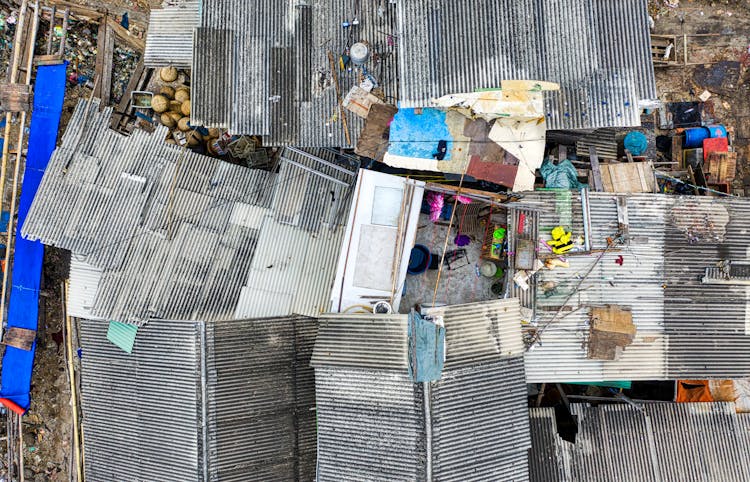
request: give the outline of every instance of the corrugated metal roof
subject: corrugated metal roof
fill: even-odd
[[[422,390],[420,385],[413,384],[406,371],[379,370],[375,371],[337,367],[315,367],[318,441],[318,482],[339,481],[424,480],[426,451]]]
[[[106,340],[107,322],[81,320],[83,421],[87,480],[108,481],[183,481],[205,480],[246,481],[291,480],[312,481],[315,476],[315,430],[313,373],[309,361],[317,324],[314,319],[294,317],[212,323],[156,320],[139,329],[133,353],[128,355]]]
[[[314,315],[328,308],[331,285],[356,177],[356,167],[351,159],[321,150],[314,151],[323,158],[290,147],[283,151],[279,174],[234,165],[165,144],[166,128],[160,125],[152,135],[138,130],[128,138],[106,128],[111,110],[98,111],[98,102],[93,102],[86,119],[84,101],[78,107],[63,138],[63,145],[55,151],[23,229],[24,236],[72,251],[82,261],[103,271],[91,313],[100,318],[140,324],[151,318],[192,319],[221,319],[287,315],[293,312]],[[268,291],[286,296],[283,303],[268,296]]]
[[[444,308],[441,312],[446,326],[446,362],[440,380],[425,384],[412,382],[407,369],[407,315],[326,315],[321,321],[311,364],[315,367],[318,424],[319,480],[444,480],[448,481],[527,480],[527,451],[530,445],[525,379],[519,331],[519,305],[517,299]]]
[[[160,322],[148,325],[139,331],[133,354],[128,354],[108,341],[106,336],[108,323],[82,320],[80,325],[83,428],[85,443],[85,473],[88,480],[114,481],[121,480],[152,480],[182,482],[188,480],[202,480],[203,466],[201,459],[201,384],[199,358],[199,325],[192,322]]]
[[[193,30],[199,25],[200,19],[201,2],[196,0],[183,0],[176,2],[167,2],[161,9],[152,9],[150,13],[144,58],[144,66],[152,67],[174,66],[180,68],[190,68],[192,63]]]
[[[408,338],[407,333],[408,315],[334,314],[326,314],[319,318],[320,326],[311,362],[313,367],[340,367],[394,369],[402,372],[408,370]]]
[[[724,260],[747,261],[746,233],[750,231],[750,202],[742,198],[687,197],[650,194],[626,195],[628,213],[630,244],[605,254],[559,316],[550,324],[554,314],[589,269],[618,229],[617,195],[608,193],[590,193],[591,239],[594,253],[567,257],[571,267],[540,271],[536,277],[536,319],[542,331],[541,342],[526,353],[526,373],[528,382],[729,378],[750,377],[750,360],[745,355],[750,349],[750,334],[747,330],[748,299],[745,286],[707,285],[700,283],[706,268]],[[631,307],[637,331],[634,342],[626,348],[618,361],[590,360],[587,356],[589,306],[600,306],[605,304],[617,304]],[[539,230],[540,246],[549,238],[550,229],[561,224],[571,227],[574,239],[584,234],[580,193],[573,192],[570,200],[553,193],[529,193],[521,204],[540,210]]]
[[[555,431],[554,410],[550,408],[531,409],[532,429],[531,480],[542,482],[590,480],[616,480],[625,482],[702,480],[709,481],[750,480],[750,467],[746,455],[750,449],[750,435],[744,420],[748,418],[748,414],[737,414],[733,403],[652,403],[643,405],[643,412],[628,405],[602,405],[595,407],[579,404],[571,404],[571,410],[578,418],[579,430],[574,444],[562,440]]]
[[[434,480],[462,482],[469,481],[528,481],[528,451],[531,446],[527,404],[527,394],[522,357],[519,355],[463,368],[445,370],[439,382],[432,384],[431,399],[433,472]]]
[[[654,73],[650,55],[647,0],[501,0],[494,2],[475,0],[456,2],[445,0],[416,1],[398,0],[400,86],[402,107],[428,107],[431,99],[454,93],[472,92],[482,88],[499,88],[501,80],[524,79],[550,81],[560,84],[560,93],[545,93],[548,129],[578,129],[595,127],[640,125],[639,101],[656,98]]]
[[[213,323],[207,324],[207,371],[210,480],[247,482],[252,481],[286,480],[310,481],[314,479],[316,462],[315,399],[314,373],[309,364],[317,329],[317,320],[297,317]]]
[[[348,0],[306,2],[298,5],[270,0],[256,2],[251,8],[246,2],[205,0],[201,22],[195,38],[192,93],[194,121],[210,126],[227,127],[234,133],[263,135],[265,145],[332,146],[353,146],[364,121],[350,112],[346,114],[351,143],[347,141],[338,109],[338,102],[328,55],[330,50],[336,59],[348,46],[360,40],[368,42],[373,54],[366,66],[367,72],[377,79],[387,98],[396,98],[396,71],[394,40],[395,6],[388,2],[363,2]],[[341,71],[337,68],[341,98],[361,80],[357,69]],[[342,28],[342,22],[359,20],[359,25],[347,28]]]
[[[506,299],[433,308],[428,311],[429,315],[442,317],[446,330],[446,369],[464,367],[484,361],[496,360],[498,356],[510,356],[523,354],[524,346],[521,338],[519,304],[519,299]]]
[[[91,311],[95,301],[98,288],[102,273],[102,270],[79,260],[71,256],[69,270],[69,286],[67,292],[66,308],[68,315],[79,318],[96,319],[93,315]]]

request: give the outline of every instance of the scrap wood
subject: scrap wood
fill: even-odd
[[[2,344],[20,349],[26,351],[31,350],[34,341],[36,337],[36,331],[33,330],[15,327],[8,327],[3,338]]]
[[[632,321],[632,311],[628,308],[616,305],[606,305],[602,307],[592,307],[590,313],[590,327],[587,357],[591,359],[608,360],[617,360],[626,346],[630,345],[633,341],[637,330]]]
[[[342,104],[342,99],[340,93],[340,89],[338,76],[336,68],[336,65],[332,51],[328,51],[328,57],[329,61],[336,93],[337,100],[338,104],[338,109],[341,116],[344,132],[346,139],[348,145],[351,145],[351,139],[348,127],[345,110]]]
[[[18,112],[29,111],[31,110],[32,98],[31,86],[26,84],[20,84],[0,83],[0,110],[8,112]]]

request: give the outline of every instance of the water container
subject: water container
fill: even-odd
[[[362,65],[368,61],[370,53],[367,44],[361,42],[357,42],[351,46],[349,54],[353,64],[358,65]]]
[[[425,245],[417,244],[412,248],[407,270],[407,273],[411,275],[416,275],[424,273],[430,266],[432,261],[432,256],[429,249]]]
[[[691,128],[685,129],[684,134],[685,134],[684,145],[685,148],[697,148],[702,147],[703,141],[704,140],[709,137],[710,133],[708,128],[704,127],[697,127],[695,128]]]
[[[706,126],[709,131],[709,137],[714,138],[727,137],[727,132],[726,128],[722,125],[710,125]]]

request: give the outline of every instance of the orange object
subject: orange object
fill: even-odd
[[[676,402],[680,403],[697,402],[713,402],[714,399],[710,392],[709,383],[707,380],[678,380]]]
[[[0,398],[0,403],[1,403],[9,409],[18,414],[19,415],[23,415],[25,414],[26,410],[12,401],[8,399],[4,398]]]

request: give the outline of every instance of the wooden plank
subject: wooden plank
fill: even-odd
[[[49,26],[47,43],[46,48],[46,54],[50,56],[52,49],[52,43],[54,36],[54,29],[56,21],[55,17],[56,11],[56,6],[53,5],[51,8],[50,22]]]
[[[113,68],[114,44],[114,37],[109,27],[107,27],[106,46],[104,54],[105,55],[104,62],[104,67],[102,75],[102,104],[106,106],[110,104],[111,100],[111,92]]]
[[[589,146],[589,154],[591,166],[593,181],[594,191],[600,192],[603,190],[602,177],[599,161],[596,151],[596,146]]]
[[[31,110],[32,96],[30,86],[25,84],[0,84],[0,109],[7,112],[27,112]]]
[[[101,98],[101,81],[104,65],[104,57],[103,53],[106,47],[106,22],[104,22],[99,24],[97,36],[97,55],[95,63],[95,85],[92,97]]]
[[[135,37],[126,29],[119,24],[116,19],[108,16],[107,23],[111,30],[117,38],[135,50],[143,52],[145,49],[145,40]]]
[[[36,337],[36,331],[32,330],[15,327],[9,327],[5,333],[2,344],[14,347],[26,351],[31,350],[34,341]]]
[[[632,154],[628,149],[625,149],[625,153],[627,158],[627,161],[631,163],[634,162]]]
[[[637,330],[632,321],[632,311],[628,308],[615,305],[607,305],[603,307],[592,307],[590,311],[590,330],[587,357],[593,359],[614,360],[618,359],[624,348],[633,342]]]
[[[64,57],[67,44],[67,40],[69,21],[70,12],[70,8],[66,7],[63,17],[62,24],[62,35],[58,54],[62,57]]]
[[[628,205],[627,201],[627,197],[623,196],[617,196],[617,205],[618,227],[621,234],[627,235],[629,228]]]
[[[645,175],[644,170],[647,163],[640,163],[636,164],[637,168],[638,178],[643,192],[650,192],[650,191]]]

